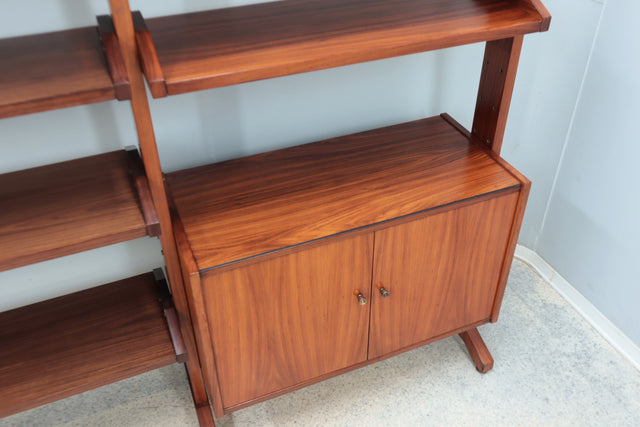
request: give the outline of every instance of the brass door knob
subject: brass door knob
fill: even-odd
[[[379,290],[380,293],[383,298],[386,298],[390,296],[390,291],[386,289],[383,287],[379,288]]]
[[[365,305],[367,302],[367,300],[362,293],[360,293],[356,295],[356,296],[360,305]]]

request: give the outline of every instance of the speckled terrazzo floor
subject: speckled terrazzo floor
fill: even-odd
[[[517,260],[513,264],[499,322],[479,328],[496,361],[493,371],[484,375],[477,373],[460,339],[456,336],[228,415],[217,421],[217,426],[442,426],[640,426],[640,373],[624,359],[567,304],[552,287],[541,279],[529,266]],[[197,421],[183,367],[176,365],[149,373],[0,420],[0,426],[197,426]]]

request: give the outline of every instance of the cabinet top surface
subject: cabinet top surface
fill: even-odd
[[[442,118],[435,117],[379,129],[168,174],[167,179],[172,197],[198,268],[202,270],[397,218],[520,185],[520,181],[491,158],[483,149],[472,143]]]
[[[260,4],[150,19],[146,23],[152,37],[167,94],[174,94],[362,62],[546,30],[550,17],[537,0],[286,0]]]

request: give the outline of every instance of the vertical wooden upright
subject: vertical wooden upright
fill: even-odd
[[[482,70],[472,130],[472,135],[495,152],[500,153],[509,108],[523,39],[523,35],[514,37],[487,42],[484,55]]]
[[[200,424],[213,426],[214,422],[204,384],[196,347],[188,303],[182,278],[173,232],[166,191],[154,133],[150,111],[137,51],[133,22],[128,0],[109,0],[115,29],[120,43],[125,65],[131,88],[131,101],[139,142],[141,154],[159,220],[161,232],[160,237],[173,297],[179,316],[180,325],[187,349],[187,370]]]

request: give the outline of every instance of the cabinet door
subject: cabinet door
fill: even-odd
[[[376,232],[375,239],[369,358],[375,358],[474,323],[489,319],[496,295],[501,268],[506,252],[508,239],[515,211],[517,192],[489,200],[447,211]],[[391,293],[384,299],[379,290],[382,286]]]
[[[215,359],[224,407],[228,408],[366,360],[370,304],[360,305],[354,291],[359,290],[369,299],[373,246],[372,233],[348,238],[334,239],[329,243],[219,273],[212,272],[203,274],[203,292],[209,326],[213,340]]]

